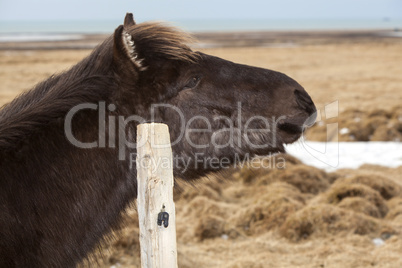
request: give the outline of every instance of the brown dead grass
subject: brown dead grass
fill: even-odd
[[[341,113],[338,118],[338,123],[339,135],[335,136],[341,141],[402,141],[402,109],[400,105],[394,107],[383,109],[376,109],[367,111],[363,111],[354,109],[349,109]],[[306,132],[306,137],[311,140],[323,141],[327,141],[327,128],[325,124],[318,123]],[[346,132],[342,132],[341,130],[347,130]]]
[[[324,204],[318,205],[309,206],[294,214],[287,218],[284,224],[280,229],[280,234],[289,240],[297,242],[302,239],[322,237],[326,237],[329,235],[348,235],[352,233],[354,234],[365,235],[374,233],[379,231],[380,226],[374,219],[340,208]]]
[[[319,197],[320,202],[337,205],[346,199],[351,198],[359,197],[363,199],[368,202],[378,210],[380,217],[384,217],[388,212],[388,208],[385,201],[378,192],[365,185],[352,183],[346,183],[340,184],[335,185],[329,189],[326,193]],[[346,203],[343,203],[344,208]]]
[[[318,169],[313,167],[309,167],[301,165],[298,165],[287,168],[283,170],[275,170],[264,176],[259,179],[257,185],[268,185],[273,182],[280,181],[288,183],[294,186],[299,189],[303,193],[307,193],[316,194],[325,190],[329,187],[329,182],[327,178],[326,173]]]
[[[349,197],[343,199],[338,203],[338,207],[342,208],[356,212],[365,214],[372,217],[379,218],[383,217],[384,215],[383,214],[377,206],[373,206],[372,202],[362,197]]]
[[[394,220],[395,221],[399,219],[397,218],[401,218],[402,214],[402,197],[395,197],[388,201],[388,206],[391,208],[386,217],[388,219]],[[402,224],[402,221],[399,222]]]
[[[393,181],[382,176],[371,174],[360,174],[352,176],[337,179],[339,180],[335,181],[335,185],[347,184],[349,185],[353,183],[362,184],[367,186],[378,192],[386,200],[402,195],[402,189],[401,185]]]
[[[230,226],[234,226],[238,233],[249,235],[256,235],[278,227],[283,224],[287,216],[302,208],[305,204],[305,199],[299,190],[290,184],[282,182],[276,182],[252,197],[248,206],[240,209],[229,218]]]

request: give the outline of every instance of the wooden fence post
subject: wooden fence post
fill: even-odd
[[[138,193],[137,202],[140,232],[141,262],[141,268],[177,268],[176,228],[175,225],[175,208],[173,200],[173,167],[172,152],[170,144],[170,137],[167,124],[150,123],[148,124],[140,124],[137,128],[137,171]]]

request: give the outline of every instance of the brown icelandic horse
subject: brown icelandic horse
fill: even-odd
[[[114,34],[97,47],[91,54],[69,70],[52,76],[0,109],[0,267],[75,267],[92,251],[112,229],[117,228],[127,206],[137,195],[136,168],[130,166],[130,155],[136,151],[131,144],[136,140],[136,124],[146,121],[164,122],[170,127],[173,155],[188,164],[177,164],[174,168],[175,177],[191,180],[220,169],[220,167],[193,164],[208,158],[228,159],[231,163],[248,155],[263,155],[284,151],[284,144],[292,143],[301,136],[303,124],[314,121],[315,106],[307,93],[296,81],[281,73],[270,70],[238,64],[192,50],[186,45],[190,39],[186,34],[158,23],[135,23],[131,14],[127,14],[124,23],[116,29]],[[247,134],[246,127],[255,129]]]

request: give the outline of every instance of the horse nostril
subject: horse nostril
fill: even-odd
[[[310,114],[316,111],[314,104],[311,98],[307,93],[307,92],[296,89],[295,89],[294,93],[296,97],[296,101],[299,106],[304,109]]]

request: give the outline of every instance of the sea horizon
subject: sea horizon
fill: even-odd
[[[397,37],[402,29],[402,18],[395,19],[391,18],[376,18],[374,19],[241,19],[232,19],[178,20],[168,21],[168,24],[178,27],[186,31],[194,33],[211,32],[228,32],[251,31],[341,31],[364,30],[386,30],[398,32]],[[82,39],[84,35],[95,34],[111,34],[117,26],[123,23],[119,20],[76,20],[66,21],[62,20],[44,21],[5,21],[0,20],[0,42],[48,41],[57,41]]]

